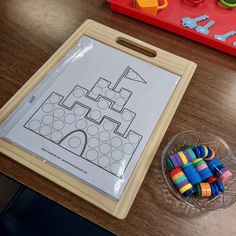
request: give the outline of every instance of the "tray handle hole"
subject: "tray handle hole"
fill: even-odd
[[[137,43],[122,37],[118,37],[116,40],[116,44],[117,42],[118,44],[123,46],[140,53],[146,56],[153,58],[157,56],[157,55],[156,51],[153,50]]]

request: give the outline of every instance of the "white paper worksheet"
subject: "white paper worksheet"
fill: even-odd
[[[32,153],[38,158],[55,167],[81,180],[114,198],[119,199],[148,141],[180,78],[179,76],[88,37],[84,35],[56,66],[51,70],[42,83],[30,95],[19,108],[16,116],[12,116],[12,122],[8,122],[9,128],[5,138]]]

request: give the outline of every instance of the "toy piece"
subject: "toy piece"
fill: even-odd
[[[201,184],[200,182],[201,192],[201,196],[204,197],[211,197],[212,193],[211,188],[209,183],[206,183],[202,182]]]
[[[169,170],[173,170],[175,168],[171,160],[169,159],[171,158],[167,158],[166,162],[169,169]]]
[[[207,147],[203,146],[205,145],[202,145],[198,146],[193,146],[192,149],[195,154],[197,158],[203,158],[208,156],[208,152],[209,152]]]
[[[201,197],[201,188],[200,184],[196,184],[195,187],[196,191],[196,195],[199,197]]]
[[[214,35],[214,38],[218,40],[226,42],[224,41],[228,40],[226,39],[236,34],[236,31],[231,31],[222,35]]]
[[[222,183],[220,182],[219,182],[212,184],[202,182],[202,183],[195,185],[196,191],[196,195],[199,197],[215,197],[219,195],[221,193],[219,192],[224,192],[224,187]]]
[[[140,10],[147,14],[151,15],[156,16],[159,9],[160,10],[166,8],[168,4],[168,0],[164,0],[164,1],[163,5],[159,5],[158,0],[137,0],[135,1],[136,3],[136,7]]]
[[[215,152],[209,147],[207,147],[208,151],[208,155],[205,157],[204,158],[205,161],[209,161],[213,159],[215,156]]]
[[[192,163],[188,163],[188,164],[183,165],[182,169],[190,183],[193,185],[200,183],[202,180],[202,179],[195,167],[194,167]]]
[[[195,18],[192,18],[188,17],[182,18],[182,25],[185,27],[193,29],[194,28],[198,26],[197,23],[201,21],[205,20],[209,18],[209,16],[205,15],[200,16]]]
[[[192,146],[192,149],[195,154],[197,158],[202,158],[206,161],[208,161],[212,160],[215,156],[216,155],[214,151],[214,149],[213,151],[210,147],[202,145],[198,145],[200,146]]]
[[[197,170],[203,181],[204,180],[205,180],[213,176],[213,174],[211,170],[206,163],[202,158],[199,158],[195,160],[194,159],[193,164],[194,166]]]
[[[231,171],[226,167],[216,158],[214,158],[214,159],[208,162],[208,166],[215,176],[220,179],[224,184],[226,182],[233,177],[231,176],[233,175]]]
[[[192,195],[196,192],[195,188],[192,188],[183,193],[184,196],[187,197]]]
[[[218,196],[220,193],[220,191],[217,184],[215,183],[213,184],[212,184],[215,190],[215,196]]]
[[[220,1],[224,6],[232,8],[236,7],[236,1],[234,0],[220,0]]]
[[[207,181],[209,183],[215,183],[218,179],[216,177],[212,176],[208,178]]]
[[[210,184],[211,189],[212,193],[212,197],[218,196],[217,195],[217,190],[215,188],[215,184]],[[219,194],[219,191],[218,192]]]
[[[170,168],[171,166],[171,164],[176,168],[188,163],[191,162],[196,159],[196,155],[194,153],[191,148],[187,148],[186,150],[180,151],[169,156],[171,157],[167,158],[169,159],[168,163],[167,163]],[[170,162],[172,163],[169,163]]]
[[[201,157],[203,158],[207,156],[208,154],[208,150],[206,146],[202,145],[201,145],[199,146],[198,147],[199,151],[200,149]]]
[[[224,186],[220,180],[217,180],[216,184],[218,187],[219,191],[223,193],[224,191]]]
[[[189,163],[190,162],[191,162],[196,159],[196,155],[194,153],[191,148],[187,148],[187,149],[182,151],[186,157]]]
[[[192,149],[195,154],[197,158],[201,158],[201,156],[202,158],[201,153],[198,147],[194,146],[193,148],[192,146]]]
[[[189,196],[189,194],[191,194],[195,192],[195,190],[192,185],[189,181],[180,167],[179,167],[169,172],[169,175],[172,180],[181,194],[184,194],[185,196]],[[187,191],[190,190],[191,188],[191,191]]]
[[[208,183],[200,182],[202,183],[197,184],[195,187],[197,191],[196,190],[196,195],[199,197],[211,197],[212,195],[212,189],[210,184]]]
[[[194,161],[197,158],[207,158],[207,160],[211,160],[215,155],[215,152],[210,149],[210,148],[203,145],[198,145],[200,146],[192,146],[182,151],[180,151],[169,156],[169,158],[167,158],[167,164],[170,170],[174,168],[181,167],[181,166]]]
[[[215,21],[212,20],[203,26],[197,26],[195,29],[197,32],[202,34],[207,35],[209,34],[209,30],[208,29],[215,24]]]

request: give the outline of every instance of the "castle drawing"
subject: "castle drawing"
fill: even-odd
[[[132,80],[136,83],[147,83],[137,72],[128,66],[114,85],[113,87],[110,81],[100,77],[90,90],[77,85],[72,90],[65,99],[62,95],[54,92],[50,95],[30,118],[26,123],[24,127],[76,155],[94,164],[113,175],[121,178],[123,174],[137,148],[143,136],[129,128],[131,124],[135,119],[136,113],[128,108],[128,104],[129,100],[132,96],[132,91],[122,87],[118,91],[117,86],[125,79]]]

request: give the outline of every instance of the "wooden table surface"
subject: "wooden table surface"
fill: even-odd
[[[119,235],[209,235],[236,235],[236,204],[229,208],[222,211],[205,213],[201,213],[178,202],[168,193],[160,174],[160,156],[164,147],[172,136],[181,131],[192,129],[199,131],[208,131],[220,136],[227,141],[233,152],[236,153],[236,58],[170,33],[113,12],[109,8],[107,4],[102,0],[0,0],[0,108],[4,105],[10,98],[44,63],[80,25],[85,19],[90,18],[175,54],[196,62],[198,67],[170,125],[135,200],[127,218],[122,221],[116,219],[44,178],[0,154],[0,171],[77,213]]]

